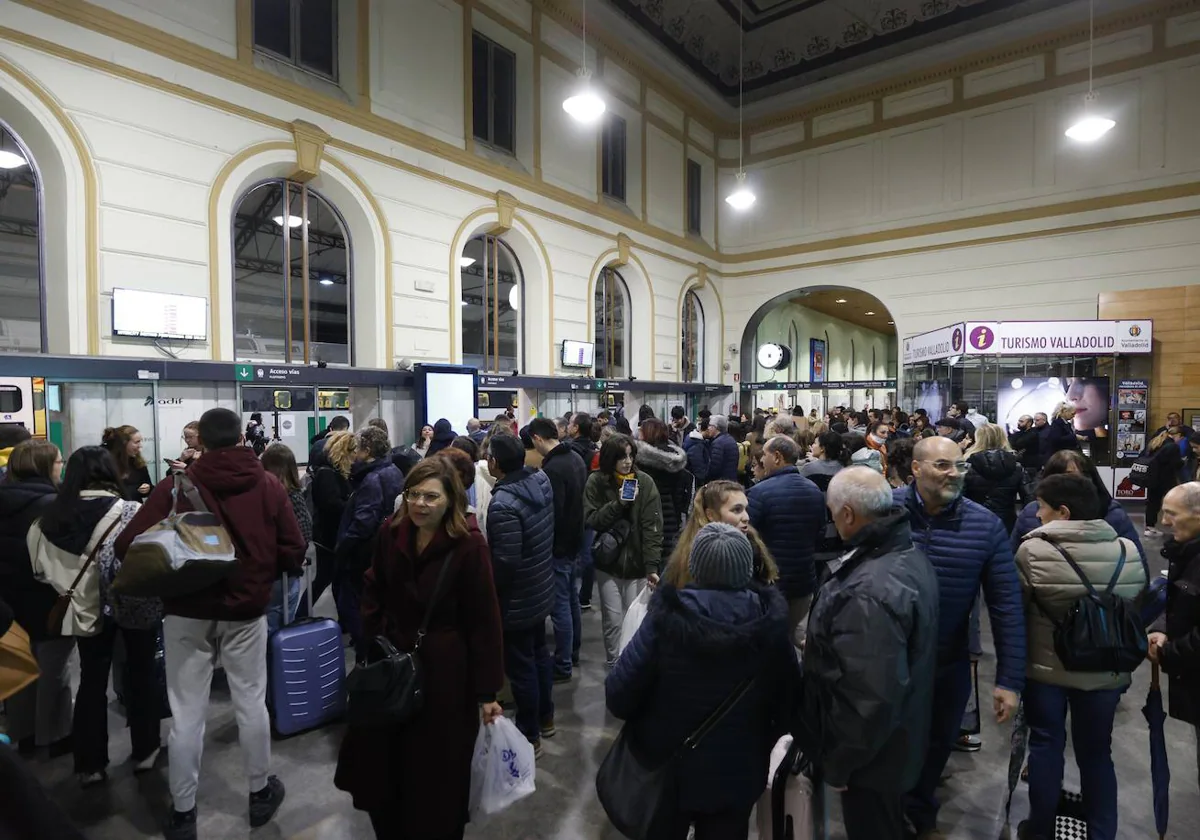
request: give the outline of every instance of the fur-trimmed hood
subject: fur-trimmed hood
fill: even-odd
[[[747,589],[734,591],[702,588],[691,584],[680,589],[667,584],[661,585],[653,596],[649,615],[657,624],[662,639],[669,645],[719,655],[735,651],[745,655],[761,655],[778,635],[779,626],[787,622],[787,603],[777,588],[753,582]]]
[[[639,467],[646,470],[655,470],[672,473],[679,473],[687,467],[688,457],[682,448],[671,443],[661,447],[643,444],[638,447],[635,460]]]

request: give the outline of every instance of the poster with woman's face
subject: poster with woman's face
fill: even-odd
[[[1109,417],[1109,381],[1104,378],[1077,378],[1067,380],[1066,401],[1075,407],[1074,427],[1076,431],[1082,432],[1106,429]]]

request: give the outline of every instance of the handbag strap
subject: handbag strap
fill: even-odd
[[[92,550],[88,553],[84,562],[68,590],[64,594],[69,597],[73,595],[76,588],[80,582],[108,537],[121,521],[121,515],[118,515],[103,533],[100,538],[93,546]],[[120,508],[120,502],[115,506]]]
[[[182,491],[195,512],[210,513],[203,500],[193,480],[184,473],[178,473],[175,477],[174,485],[172,489],[172,516],[176,513],[179,491]]]
[[[742,681],[735,688],[703,723],[685,739],[677,754],[696,748],[699,744],[721,721],[744,696],[756,680],[756,676],[751,676]]]
[[[417,640],[412,651],[418,651],[425,636],[435,608],[440,597],[442,588],[447,576],[452,556],[449,552],[440,569],[431,598],[417,633]]]

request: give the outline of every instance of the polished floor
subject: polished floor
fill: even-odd
[[[607,823],[594,793],[594,774],[619,726],[605,711],[603,687],[604,672],[599,615],[593,610],[584,614],[583,667],[573,683],[555,688],[558,735],[545,741],[545,756],[538,766],[536,793],[504,813],[468,828],[467,837],[477,840],[616,840],[620,837]],[[157,836],[157,827],[169,804],[164,757],[160,771],[134,778],[128,763],[129,739],[115,706],[110,718],[112,763],[108,786],[82,792],[71,776],[71,758],[35,761],[37,775],[91,840],[128,840]],[[288,797],[273,823],[252,833],[257,840],[341,840],[373,837],[368,819],[352,809],[350,799],[331,785],[341,728],[333,727],[274,743],[273,770],[287,785]],[[952,755],[943,792],[942,828],[951,840],[994,840],[1002,834],[1010,732],[985,721],[981,753]],[[244,776],[228,689],[214,686],[199,795],[201,840],[248,837]],[[1144,666],[1120,705],[1113,747],[1120,785],[1120,838],[1139,839],[1154,837],[1146,728],[1141,712],[1150,673]],[[1168,837],[1191,840],[1200,837],[1200,813],[1195,742],[1191,728],[1170,720],[1166,726],[1172,773],[1172,814]],[[1024,786],[1017,789],[1012,812],[1013,825],[1028,812]],[[981,664],[980,685],[989,695],[995,660],[989,655]],[[831,802],[830,838],[842,837],[836,802]],[[1067,787],[1078,790],[1078,773],[1069,761]]]

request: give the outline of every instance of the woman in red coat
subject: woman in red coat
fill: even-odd
[[[447,459],[432,458],[421,461],[407,476],[403,504],[390,524],[384,524],[370,569],[365,573],[361,613],[365,639],[384,634],[399,650],[412,650],[443,562],[449,562],[447,576],[420,649],[426,693],[422,711],[412,722],[392,730],[349,728],[341,745],[334,785],[353,795],[355,807],[369,812],[379,840],[461,840],[467,819],[471,758],[480,723],[489,724],[502,714],[495,700],[503,680],[502,631],[487,542],[472,521],[465,517],[466,499],[460,477]]]

